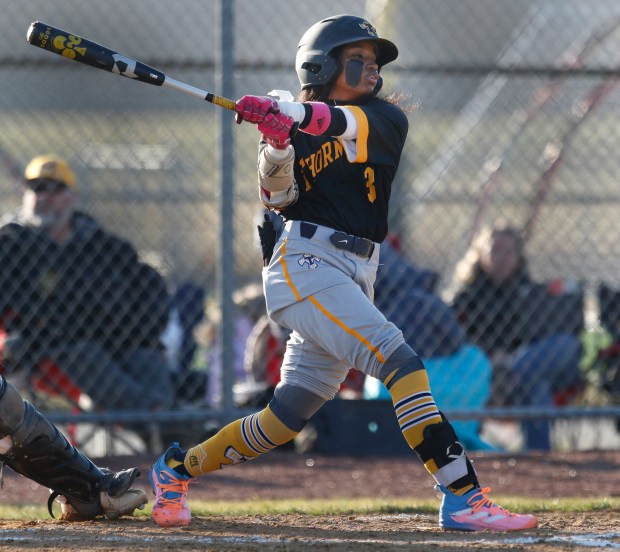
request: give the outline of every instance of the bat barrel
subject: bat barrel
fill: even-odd
[[[26,36],[28,43],[69,59],[146,83],[158,86],[165,86],[197,97],[224,108],[235,111],[235,102],[168,77],[162,72],[134,59],[89,40],[67,32],[42,22],[35,21],[31,23]]]
[[[29,27],[26,38],[29,43],[72,60],[143,82],[159,86],[163,85],[165,78],[165,74],[143,63],[94,42],[41,22],[33,22]]]

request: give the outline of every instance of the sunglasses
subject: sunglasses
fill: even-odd
[[[64,183],[53,179],[43,178],[39,179],[27,180],[25,183],[26,187],[36,193],[54,193],[66,190],[68,186]]]

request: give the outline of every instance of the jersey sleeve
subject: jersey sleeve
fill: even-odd
[[[350,163],[375,163],[394,166],[398,165],[408,132],[408,121],[404,112],[396,105],[383,101],[378,100],[367,105],[359,106],[345,106],[355,117],[357,124],[357,137],[352,140],[340,140]]]

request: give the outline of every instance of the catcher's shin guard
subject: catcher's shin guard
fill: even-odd
[[[5,464],[15,471],[52,490],[48,507],[51,513],[51,503],[56,496],[63,495],[80,517],[91,518],[104,513],[100,496],[102,492],[112,497],[119,496],[129,489],[135,478],[139,473],[137,469],[126,470],[117,474],[100,468],[68,442],[61,432],[28,402],[24,401],[16,389],[0,376],[0,437],[11,435],[13,445],[5,454],[0,456],[0,464]]]
[[[427,469],[431,473],[438,483],[458,495],[462,494],[473,488],[478,486],[477,475],[472,463],[468,458],[451,424],[442,414],[443,422],[427,426],[424,430],[424,441],[414,449],[417,453]]]

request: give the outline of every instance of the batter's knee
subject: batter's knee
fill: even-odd
[[[419,357],[411,347],[406,344],[402,344],[384,363],[379,373],[379,379],[386,384],[389,390],[392,385],[405,376],[416,371],[425,370],[424,365]]]
[[[4,437],[8,435],[13,435],[19,426],[24,416],[25,407],[23,399],[15,387],[11,384],[0,374],[0,438]]]
[[[275,388],[274,396],[269,405],[270,409],[277,418],[290,429],[297,432],[301,431],[307,422],[320,408],[326,402],[323,398],[303,388],[286,383],[281,383]]]

